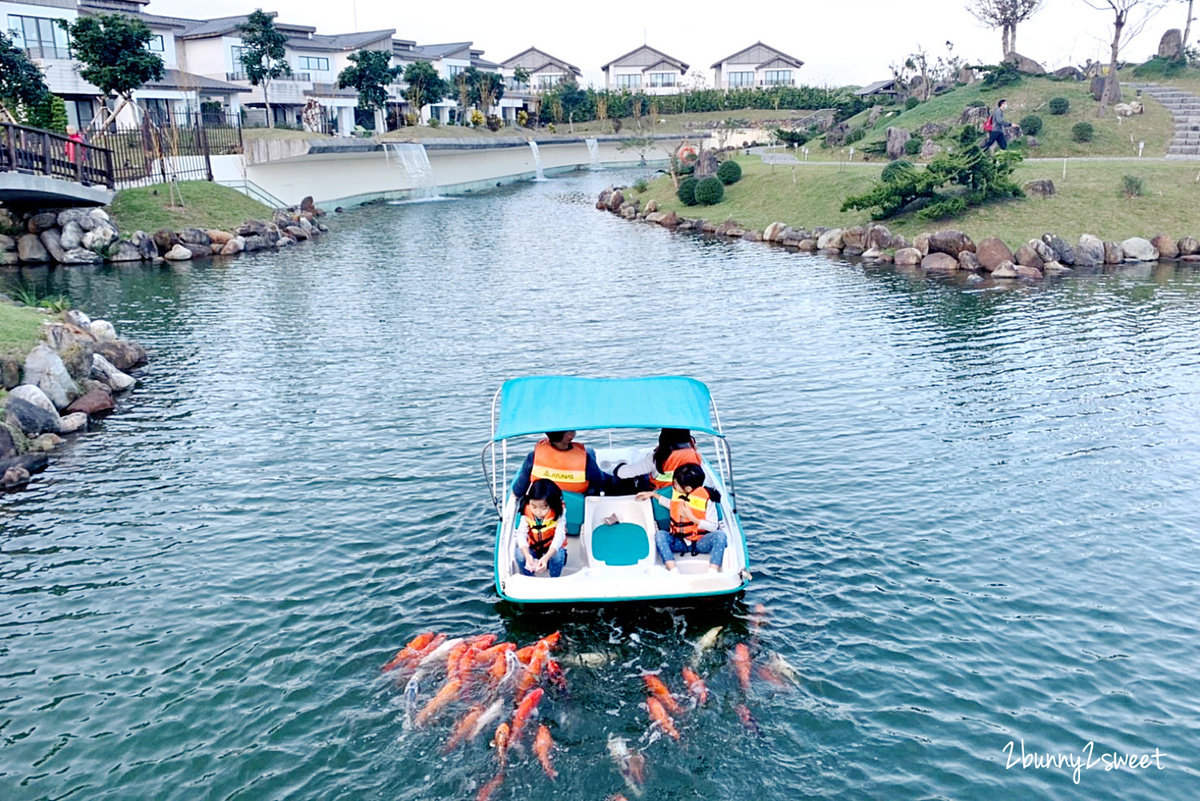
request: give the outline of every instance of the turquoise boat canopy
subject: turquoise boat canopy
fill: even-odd
[[[681,428],[722,436],[713,424],[710,395],[706,385],[695,379],[677,376],[615,379],[552,376],[514,378],[503,384],[500,394],[500,412],[492,441],[552,431],[631,428]]]

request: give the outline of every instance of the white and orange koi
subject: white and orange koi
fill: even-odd
[[[414,723],[415,727],[421,727],[431,719],[443,708],[459,695],[462,684],[458,679],[450,679],[426,705],[415,718]]]
[[[554,746],[554,743],[548,728],[543,724],[539,726],[535,739],[534,746],[534,751],[545,772],[549,779],[554,780],[558,775],[552,765],[550,754]]]
[[[693,670],[689,667],[685,666],[682,670],[682,676],[689,690],[689,692],[695,699],[698,706],[704,706],[707,700],[708,694],[708,690],[706,684],[700,676]]]
[[[662,703],[655,696],[649,696],[646,701],[648,712],[653,724],[657,725],[667,734],[677,741],[680,741],[680,734],[676,728],[673,720],[667,712]]]

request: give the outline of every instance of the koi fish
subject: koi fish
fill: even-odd
[[[756,671],[756,675],[765,681],[779,687],[787,687],[788,683],[775,671],[767,665],[758,665]]]
[[[643,793],[642,787],[644,783],[645,757],[639,753],[631,752],[625,739],[610,733],[607,740],[607,746],[610,755],[616,763],[621,774],[630,790],[637,796],[641,797]]]
[[[693,667],[698,666],[705,652],[712,649],[715,645],[723,627],[717,626],[710,629],[697,641],[691,662]]]
[[[489,801],[495,793],[500,787],[503,781],[503,769],[494,778],[481,788],[477,796],[477,801]]]
[[[562,664],[579,667],[598,668],[608,664],[613,659],[608,653],[592,652],[588,653],[574,654],[569,654],[564,656],[559,660]]]
[[[745,704],[739,704],[736,709],[737,714],[742,724],[745,728],[756,736],[760,736],[761,734],[759,726],[749,709]]]
[[[445,639],[421,658],[418,664],[421,666],[434,662],[443,658],[453,649],[463,642],[462,638],[455,638],[451,639]]]
[[[551,764],[550,753],[554,745],[549,729],[543,723],[538,729],[534,744],[534,752],[537,756],[545,772],[549,779],[554,780],[558,775]]]
[[[521,736],[530,716],[533,715],[545,692],[540,688],[535,688],[524,697],[514,714],[511,732],[511,742],[519,745]]]
[[[548,658],[547,649],[539,645],[534,651],[530,659],[527,667],[518,684],[515,697],[518,703],[525,695],[537,682],[543,667]]]
[[[512,643],[502,643],[484,649],[476,653],[474,661],[476,666],[488,665],[492,664],[507,651],[515,650],[516,646]]]
[[[430,700],[417,716],[414,722],[414,726],[421,727],[435,715],[445,706],[458,696],[462,685],[461,681],[457,679],[450,679],[439,691],[434,698]]]
[[[487,648],[494,644],[498,638],[496,634],[484,634],[475,637],[468,641],[470,646],[482,650]]]
[[[477,720],[474,728],[468,736],[468,741],[473,741],[486,727],[497,719],[507,704],[503,699],[497,699],[494,703],[483,712],[481,714]]]
[[[689,667],[685,666],[682,670],[682,676],[689,689],[690,694],[695,698],[698,706],[704,706],[707,700],[708,694],[708,690],[706,684],[700,676],[693,670]]]
[[[680,735],[673,722],[663,705],[656,697],[651,696],[647,698],[647,708],[650,717],[653,723],[658,725],[663,731],[677,741],[680,741]]]
[[[411,726],[413,722],[413,716],[416,709],[417,698],[419,693],[419,681],[418,676],[414,675],[407,682],[404,693],[405,701],[405,721],[406,727]]]
[[[511,738],[510,728],[507,722],[502,722],[497,728],[491,744],[496,748],[501,774],[506,766],[507,752]]]
[[[515,652],[518,659],[522,664],[528,664],[533,654],[537,647],[538,643],[535,643],[519,649]]]
[[[750,694],[751,665],[751,658],[749,649],[744,643],[740,643],[735,646],[732,658],[734,668],[737,674],[743,693]]]
[[[397,668],[417,656],[426,645],[436,637],[435,632],[426,632],[415,637],[388,662],[381,668],[381,672],[388,672]]]
[[[551,683],[559,690],[565,692],[567,689],[567,685],[565,675],[559,662],[553,659],[548,659],[546,663],[545,670],[547,676]]]
[[[552,650],[557,646],[561,638],[561,631],[555,631],[555,632],[540,639],[535,645],[534,647],[544,645],[547,650]]]
[[[446,667],[448,676],[452,678],[456,677],[456,671],[457,665],[463,654],[467,652],[470,646],[465,641],[461,641],[449,651],[446,661]]]
[[[450,753],[469,736],[470,732],[474,730],[476,724],[483,711],[482,705],[478,704],[472,706],[456,726],[451,737],[442,749],[442,755]]]
[[[768,612],[767,608],[761,603],[757,603],[750,617],[750,626],[752,633],[758,634],[765,625]]]
[[[661,702],[662,704],[671,714],[676,715],[682,714],[683,710],[674,698],[664,683],[656,676],[652,674],[643,674],[643,680],[649,692]]]
[[[494,664],[491,673],[492,677],[497,678],[498,689],[501,689],[515,681],[518,674],[522,668],[521,664],[514,651],[509,651],[504,654],[502,659],[498,659]]]

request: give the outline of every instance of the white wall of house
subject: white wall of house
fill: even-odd
[[[160,57],[166,69],[182,69],[179,65],[176,46],[176,42],[173,29],[151,27],[151,31],[155,38],[151,41],[149,49]]]
[[[176,57],[182,71],[226,81],[226,73],[233,71],[230,61],[231,57],[224,39],[219,37],[205,39],[179,40],[176,44]]]

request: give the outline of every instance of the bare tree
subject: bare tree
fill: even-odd
[[[1108,106],[1115,101],[1117,90],[1117,76],[1118,60],[1121,48],[1143,31],[1149,21],[1163,6],[1164,0],[1081,0],[1088,5],[1097,10],[1114,13],[1109,69],[1097,116],[1104,117]]]
[[[1190,34],[1190,30],[1193,17],[1193,4],[1194,0],[1187,0],[1188,7],[1186,24],[1182,36],[1181,49],[1186,49]]]
[[[1016,30],[1018,23],[1026,21],[1041,8],[1044,0],[967,0],[966,7],[968,11],[987,27],[1002,29],[1002,47],[1004,57],[1016,50]]]

